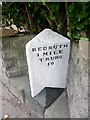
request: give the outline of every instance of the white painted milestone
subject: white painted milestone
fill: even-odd
[[[66,86],[66,80],[67,76],[68,64],[70,49],[70,40],[55,32],[49,29],[46,29],[41,32],[35,37],[26,44],[26,52],[27,60],[29,75],[30,80],[31,92],[32,97],[36,96],[38,93],[46,87],[57,88],[65,88]]]

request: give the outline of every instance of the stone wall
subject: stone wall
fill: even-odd
[[[72,48],[70,56],[69,67],[68,72],[67,85],[68,103],[70,113],[70,117],[73,118],[87,118],[88,114],[88,42],[81,42],[78,44],[74,43],[72,46]],[[10,78],[14,77],[18,77],[23,76],[28,74],[25,51],[25,46],[28,41],[34,37],[34,35],[21,35],[23,36],[11,37],[6,37],[1,40],[0,41],[0,67],[1,67],[1,63],[3,63],[2,65],[3,65],[2,69],[5,74]],[[21,81],[20,85],[22,83]]]
[[[72,47],[70,58],[69,64],[68,75],[67,89],[68,97],[68,102],[70,113],[70,117],[73,118],[87,118],[88,116],[88,42],[79,42],[79,44],[73,44]]]
[[[4,73],[8,76],[6,77],[17,77],[22,76],[27,74],[27,68],[26,57],[25,50],[25,46],[28,41],[34,37],[34,35],[20,35],[22,36],[10,37],[5,37],[1,39],[3,40],[0,40],[1,46],[2,52],[1,50],[1,55],[3,60],[2,62],[3,68],[3,72],[6,72]]]

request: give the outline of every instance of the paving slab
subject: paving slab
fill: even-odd
[[[43,89],[38,95],[34,97],[38,102],[40,104],[46,109],[47,108],[61,95],[63,93],[64,89],[65,88],[47,88],[47,87]]]
[[[61,96],[58,98],[57,99],[45,112],[45,118],[70,118],[68,106],[68,100],[66,94],[66,92],[63,92]]]

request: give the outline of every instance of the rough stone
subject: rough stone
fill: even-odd
[[[6,49],[8,50],[3,50],[2,53],[2,57],[4,61],[8,60],[12,58],[12,59],[15,58],[19,58],[20,56],[19,57],[19,52],[13,49]]]
[[[9,59],[11,60],[5,61],[7,62],[3,61],[3,67],[5,67],[7,69],[11,67],[15,66],[15,60],[13,59]]]
[[[70,113],[70,117],[73,118],[87,118],[88,116],[88,42],[82,42],[80,41],[78,45],[74,43],[73,42],[72,49],[70,59],[68,72],[68,76],[67,81],[68,79],[67,85],[68,101]]]
[[[14,36],[15,34],[14,30],[13,30],[9,28],[0,28],[0,37],[3,37]]]
[[[20,67],[27,67],[27,62],[25,58],[24,60],[20,59],[22,60],[17,60],[17,66]]]
[[[8,77],[12,77],[17,75],[19,76],[23,74],[23,75],[27,74],[26,75],[28,74],[27,65],[26,59],[25,46],[27,42],[35,36],[36,35],[20,35],[22,36],[17,35],[13,37],[3,37],[2,40],[0,38],[0,46],[1,44],[0,49],[0,60],[1,58],[3,63],[4,69],[3,67],[3,72],[7,74],[5,75],[8,75]],[[17,70],[16,72],[13,70],[12,70],[15,66],[15,70]],[[19,69],[21,69],[21,72],[18,70]],[[19,74],[18,72],[19,71]]]
[[[22,72],[21,68],[13,67],[9,70],[6,70],[6,74],[9,78],[12,77],[16,77],[19,76],[17,77],[23,76],[23,72]]]

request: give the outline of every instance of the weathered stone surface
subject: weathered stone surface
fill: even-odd
[[[5,62],[3,60],[3,67],[5,67],[7,69],[11,67],[15,66],[15,60],[13,59],[11,59]]]
[[[6,71],[6,75],[10,78],[10,77],[14,77],[18,76],[19,77],[23,75],[23,73],[21,69],[19,68],[14,67],[12,68],[11,69]]]
[[[4,37],[6,38],[2,38],[2,47],[1,45],[3,51],[4,48],[5,49],[12,49],[13,47],[13,42],[10,41],[10,37]],[[13,37],[12,36],[12,38],[13,38]]]
[[[13,30],[9,28],[0,28],[0,37],[3,37],[14,36],[15,34],[14,30]]]
[[[22,60],[22,59],[18,60],[17,61],[17,66],[20,67],[27,67],[27,63],[26,59]]]
[[[19,54],[20,56],[19,52],[13,49],[6,49],[8,50],[3,50],[2,53],[2,57],[4,61],[8,60],[12,58],[12,59],[15,58],[19,58],[20,57]]]
[[[14,37],[3,37],[2,40],[0,38],[0,46],[1,44],[0,49],[1,52],[0,53],[0,58],[1,58],[3,62],[3,68],[4,66],[3,71],[3,72],[10,77],[13,76],[11,77],[16,76],[17,78],[17,74],[19,76],[23,74],[23,75],[27,74],[26,75],[28,74],[27,65],[26,59],[25,46],[27,42],[35,36],[36,35],[20,35],[22,36],[17,35]],[[21,73],[20,70],[18,74],[18,72],[18,68],[22,69],[21,70]],[[16,72],[13,70],[12,70],[15,66],[15,70],[17,70]]]
[[[87,118],[88,116],[88,42],[81,42],[80,40],[79,45],[74,43],[73,43],[70,59],[68,73],[68,81],[67,86],[68,96],[68,100],[70,113],[70,117],[73,118]]]
[[[0,37],[0,52],[2,49],[2,39]]]

